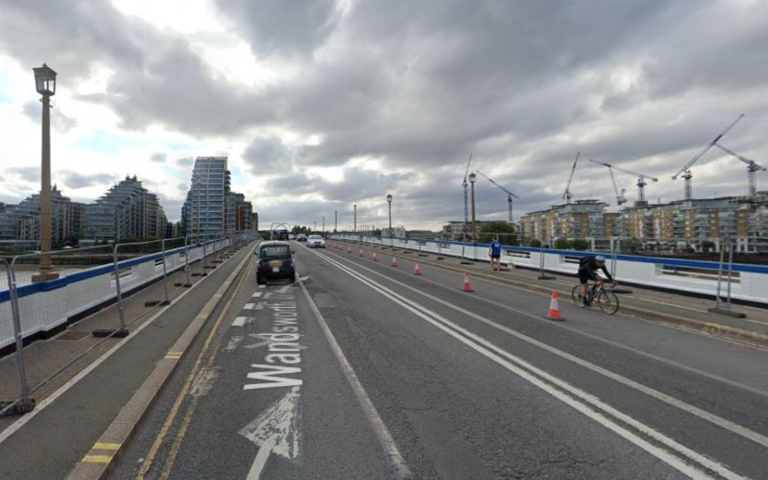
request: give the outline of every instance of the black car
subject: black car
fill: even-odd
[[[292,251],[289,243],[284,241],[267,241],[259,244],[258,248],[254,255],[256,256],[256,279],[258,284],[265,284],[267,280],[284,279],[288,279],[291,283],[295,282],[296,276],[295,265],[292,259]]]

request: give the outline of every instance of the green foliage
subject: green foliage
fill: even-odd
[[[530,247],[533,248],[541,248],[542,244],[540,240],[535,238],[530,241]]]
[[[555,240],[554,245],[555,248],[561,250],[569,250],[573,249],[573,242],[570,240],[566,238],[559,238]]]
[[[634,254],[642,247],[642,243],[639,239],[633,238],[629,239],[625,239],[621,240],[620,245],[620,252],[624,254]]]
[[[504,221],[500,221],[496,222],[491,222],[481,226],[479,238],[480,243],[491,243],[495,234],[499,234],[499,241],[505,245],[519,245],[518,238],[515,231],[514,225]]]
[[[382,234],[382,230],[378,228],[373,231],[373,235],[377,236],[381,236]]]
[[[585,251],[589,249],[591,245],[589,241],[584,239],[574,239],[572,242],[572,247],[574,250],[581,251]]]

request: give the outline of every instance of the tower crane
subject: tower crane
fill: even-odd
[[[497,183],[492,179],[483,173],[479,171],[477,171],[478,174],[483,176],[494,185],[505,193],[507,194],[508,209],[509,219],[509,223],[513,223],[513,197],[519,199],[519,197],[504,187],[503,187]]]
[[[590,159],[591,162],[600,164],[606,166],[610,174],[616,198],[617,202],[617,205],[621,206],[623,204],[627,202],[625,195],[626,190],[622,187],[620,185],[616,179],[613,169],[610,165],[601,163]]]
[[[468,184],[469,186],[468,178],[469,170],[472,158],[472,153],[470,153],[466,168],[465,173],[462,184],[464,193],[464,225],[466,230],[466,226],[469,222],[469,217],[468,194]]]
[[[737,158],[746,164],[747,164],[748,179],[749,185],[749,195],[755,195],[757,190],[757,182],[756,173],[759,171],[766,171],[766,168],[759,165],[755,162],[737,153],[721,144],[717,143],[714,146]]]
[[[685,181],[685,199],[688,200],[692,199],[692,175],[690,168],[725,135],[746,115],[740,114],[731,124],[710,142],[695,156],[671,178],[675,181],[681,174]]]
[[[633,171],[628,169],[622,168],[606,163],[590,159],[591,162],[608,167],[611,171],[613,176],[613,170],[628,174],[637,177],[638,197],[635,206],[646,206],[647,202],[645,198],[645,187],[647,184],[646,179],[649,179],[653,182],[657,182],[659,178],[652,177],[648,175]]]
[[[580,152],[577,152],[567,184],[564,192],[563,197],[566,201],[567,204],[570,204],[572,199],[573,195],[570,191],[570,187],[576,170],[578,160],[580,156]]]

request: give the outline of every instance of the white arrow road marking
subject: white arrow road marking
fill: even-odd
[[[261,413],[252,421],[242,429],[239,433],[259,447],[258,453],[247,476],[247,480],[259,480],[271,452],[290,460],[297,458],[300,453],[301,440],[300,417],[298,413],[299,405],[299,387],[292,387],[290,391]]]
[[[255,334],[250,332],[249,336],[260,340],[262,340],[256,343],[245,345],[244,348],[251,349],[273,344],[283,344],[286,342],[285,337],[289,335],[294,335],[297,341],[302,335],[300,334],[281,334],[259,333]],[[299,351],[307,348],[307,346],[302,345],[291,339],[291,343],[297,343],[292,347]]]

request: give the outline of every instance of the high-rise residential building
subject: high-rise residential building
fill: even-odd
[[[34,194],[17,205],[6,205],[0,213],[0,240],[22,240],[37,241],[40,237],[40,194]],[[51,193],[52,242],[55,247],[64,246],[68,239],[75,241],[83,236],[85,212],[85,204],[73,202],[62,194],[54,184]]]
[[[228,157],[198,157],[193,168],[191,186],[182,209],[182,220],[184,231],[189,235],[202,238],[237,232],[251,229],[251,220],[252,206],[251,202],[246,201],[244,195],[231,191],[231,174],[227,167]]]
[[[110,240],[130,238],[140,239],[163,238],[165,234],[166,218],[164,211],[158,200],[157,196],[143,187],[141,182],[135,176],[126,178],[114,186],[93,204],[86,205],[85,212],[85,229],[84,233],[86,238],[100,240]]]

